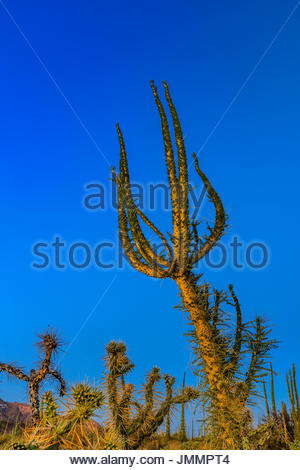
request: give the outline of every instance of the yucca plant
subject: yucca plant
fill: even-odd
[[[118,212],[119,234],[122,245],[128,260],[135,269],[148,276],[162,279],[171,278],[178,286],[182,302],[182,308],[187,311],[193,324],[195,334],[201,350],[201,359],[212,402],[223,438],[227,446],[235,448],[240,440],[233,437],[236,433],[236,423],[241,421],[245,412],[245,396],[255,382],[257,363],[255,356],[255,338],[251,344],[250,334],[249,343],[253,349],[253,365],[249,368],[248,383],[242,383],[237,391],[234,375],[238,363],[241,338],[241,324],[237,324],[236,349],[232,351],[230,364],[225,366],[228,346],[226,339],[217,334],[213,318],[207,315],[207,287],[201,279],[201,275],[194,272],[200,260],[204,258],[222,237],[227,226],[227,216],[220,198],[207,177],[200,168],[197,156],[193,154],[195,169],[200,178],[215,209],[215,220],[212,226],[208,225],[208,233],[200,236],[198,230],[199,221],[194,220],[190,215],[189,198],[190,187],[186,152],[181,124],[170,94],[168,86],[164,81],[165,95],[169,108],[174,129],[177,154],[177,166],[167,116],[155,86],[152,80],[151,85],[160,118],[172,208],[172,233],[165,237],[162,233],[138,206],[131,192],[130,179],[126,151],[123,136],[118,123],[117,128],[120,146],[120,156],[119,175],[113,167],[112,171],[118,190]],[[159,239],[162,252],[158,253],[142,230],[141,221]],[[261,320],[257,319],[255,326],[256,336],[265,335]]]
[[[9,375],[13,376],[20,380],[25,381],[29,387],[29,395],[32,413],[32,423],[37,423],[40,418],[40,406],[39,391],[42,383],[48,376],[52,377],[58,381],[60,386],[60,394],[62,397],[66,390],[66,384],[60,372],[53,364],[53,356],[58,352],[61,345],[61,341],[55,330],[47,330],[46,332],[38,335],[39,340],[36,344],[40,352],[39,368],[33,369],[32,368],[29,374],[24,373],[23,369],[12,364],[7,364],[0,362],[0,372],[4,372]]]
[[[174,394],[173,390],[175,378],[168,375],[164,375],[164,379],[165,391],[158,395],[156,388],[161,380],[160,370],[155,366],[147,375],[142,392],[142,400],[138,400],[134,395],[134,386],[126,381],[126,375],[133,369],[134,365],[128,358],[125,344],[121,342],[110,342],[106,349],[105,363],[106,369],[104,384],[105,393],[107,397],[108,418],[107,427],[114,433],[116,441],[124,449],[136,449],[141,446],[144,440],[152,436],[162,424],[168,415],[172,407],[177,404],[187,403],[199,397],[198,391],[191,387],[184,387],[179,394]]]

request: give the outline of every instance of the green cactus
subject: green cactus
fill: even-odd
[[[106,349],[105,363],[106,367],[105,382],[104,384],[107,397],[109,413],[109,422],[111,430],[115,433],[121,443],[121,448],[126,449],[137,449],[145,439],[153,435],[168,415],[173,405],[186,403],[199,397],[198,391],[190,387],[185,387],[180,394],[173,396],[173,388],[175,379],[167,375],[164,376],[165,390],[165,394],[163,398],[159,398],[156,393],[155,387],[161,380],[160,370],[156,366],[147,374],[145,383],[143,387],[143,402],[137,401],[134,396],[134,388],[132,384],[125,382],[125,376],[133,369],[134,365],[129,359],[126,353],[126,346],[122,343],[110,342]]]
[[[46,391],[43,395],[41,399],[40,414],[41,421],[46,422],[52,423],[52,424],[56,422],[58,414],[58,405],[56,400],[51,391]]]
[[[90,419],[95,413],[104,403],[104,396],[101,390],[86,383],[80,383],[71,387],[71,391],[73,402],[73,414],[77,419],[86,420]]]
[[[70,448],[79,448],[85,444],[90,445],[94,438],[98,438],[98,430],[91,419],[102,406],[104,402],[104,396],[102,390],[87,383],[79,383],[74,385],[70,389],[71,393],[65,396],[61,403],[61,409],[54,419],[45,419],[50,412],[53,417],[54,406],[53,399],[50,395],[51,392],[42,398],[43,409],[43,417],[46,422],[46,426],[42,426],[33,436],[36,442],[38,436],[44,449],[51,449]]]
[[[60,383],[60,395],[63,396],[66,389],[66,385],[60,372],[53,367],[52,363],[53,355],[58,352],[61,345],[61,342],[57,334],[52,330],[47,330],[46,332],[38,335],[39,341],[37,345],[41,353],[40,367],[36,369],[31,369],[30,374],[26,375],[21,368],[8,364],[0,363],[0,372],[4,372],[28,383],[29,385],[29,394],[32,413],[32,423],[34,424],[38,422],[40,418],[40,410],[39,391],[41,383],[49,376],[53,377]]]

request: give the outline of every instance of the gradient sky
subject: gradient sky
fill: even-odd
[[[300,9],[296,11],[272,44],[273,40],[295,5],[295,0],[277,1],[158,1],[27,1],[5,0],[10,16],[0,4],[1,75],[1,111],[0,120],[2,245],[1,250],[1,361],[16,361],[28,369],[37,358],[33,344],[37,332],[51,324],[61,331],[68,349],[61,367],[70,382],[89,377],[101,377],[104,346],[112,339],[121,339],[127,343],[130,356],[137,366],[131,380],[140,384],[146,371],[155,365],[181,380],[184,370],[189,370],[190,348],[183,334],[186,329],[183,313],[173,308],[179,301],[174,282],[152,280],[130,268],[102,270],[92,265],[84,270],[33,269],[32,245],[40,240],[51,243],[58,234],[68,246],[79,240],[94,246],[101,241],[115,241],[117,236],[117,213],[108,204],[105,211],[86,211],[82,204],[86,184],[97,181],[109,188],[110,165],[118,165],[118,146],[115,123],[119,121],[125,136],[132,179],[142,183],[166,181],[160,125],[149,82],[152,78],[160,88],[162,79],[168,82],[183,125],[188,155],[205,145],[199,155],[201,166],[219,192],[230,215],[230,230],[223,240],[227,244],[235,234],[246,244],[258,240],[266,244],[271,254],[270,262],[264,270],[235,269],[229,264],[221,270],[207,270],[204,277],[220,288],[233,282],[247,320],[257,313],[264,315],[274,326],[273,335],[282,343],[274,355],[273,367],[279,374],[276,381],[278,402],[288,398],[283,376],[294,361],[300,371],[299,348],[299,251],[298,247],[299,219],[298,211],[300,84]],[[26,400],[24,383],[8,382],[3,378],[0,383],[0,397],[7,400]],[[165,230],[170,215],[158,209],[150,216]],[[236,99],[222,120],[222,115],[237,94]],[[191,177],[195,184],[200,183],[191,168]],[[210,139],[206,139],[218,123]],[[83,329],[79,330],[92,311]],[[194,380],[190,371],[187,380]],[[113,257],[107,250],[106,259]],[[211,216],[214,212],[205,204]]]

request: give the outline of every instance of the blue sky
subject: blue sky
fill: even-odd
[[[110,165],[118,165],[118,146],[115,123],[119,122],[124,132],[132,178],[141,183],[166,181],[159,121],[149,83],[151,78],[160,86],[162,79],[168,82],[183,125],[188,155],[204,146],[199,155],[201,166],[219,192],[230,215],[230,230],[224,239],[227,244],[235,234],[246,244],[259,240],[266,244],[270,252],[270,261],[264,270],[235,269],[229,264],[222,270],[207,270],[204,277],[220,288],[233,282],[247,320],[257,312],[265,316],[274,326],[274,336],[282,343],[274,355],[273,367],[279,374],[277,381],[277,399],[288,399],[283,376],[293,362],[300,368],[298,349],[299,315],[297,234],[299,230],[298,202],[300,89],[299,36],[300,10],[296,10],[275,41],[271,43],[295,5],[295,1],[211,2],[198,1],[108,2],[62,1],[26,2],[6,0],[5,4],[16,24],[0,4],[1,76],[1,110],[0,119],[2,248],[1,253],[1,361],[16,361],[28,368],[35,361],[34,334],[48,325],[54,326],[61,331],[69,348],[61,366],[69,381],[101,377],[104,346],[112,339],[123,339],[128,345],[130,356],[137,366],[131,380],[141,382],[145,371],[156,365],[180,380],[190,361],[189,347],[183,335],[187,326],[182,313],[173,308],[178,302],[177,290],[171,281],[154,281],[129,268],[102,270],[92,265],[83,270],[32,269],[32,246],[38,241],[52,242],[58,234],[68,246],[79,240],[94,246],[101,241],[115,241],[117,236],[117,213],[110,206],[104,211],[87,211],[82,206],[86,184],[97,181],[109,187]],[[0,397],[11,401],[26,399],[24,384],[1,380]],[[168,213],[157,210],[150,215],[163,229],[167,227]],[[211,136],[206,140],[237,93],[236,98]],[[92,311],[92,315],[78,335],[80,328]],[[192,170],[192,181],[199,184]]]

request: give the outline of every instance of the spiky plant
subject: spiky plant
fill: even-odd
[[[161,380],[160,370],[155,366],[147,375],[143,390],[143,397],[142,401],[138,401],[134,395],[134,385],[125,382],[125,376],[133,369],[134,365],[129,359],[126,352],[126,347],[124,343],[110,342],[106,349],[105,363],[106,369],[104,385],[108,403],[107,403],[109,415],[108,426],[117,438],[118,442],[121,442],[121,448],[126,449],[137,449],[145,439],[152,436],[163,422],[174,405],[188,402],[195,399],[199,396],[198,391],[190,387],[185,387],[180,394],[173,395],[174,378],[167,375],[164,376],[165,391],[161,399],[156,392],[156,387]]]
[[[232,285],[229,285],[228,293],[214,289],[210,292],[209,286],[205,284],[203,297],[205,304],[206,318],[212,328],[215,342],[219,347],[219,357],[224,387],[235,405],[226,410],[216,406],[214,395],[211,390],[202,354],[202,347],[192,322],[192,330],[186,334],[192,344],[194,355],[193,365],[194,373],[199,376],[202,393],[201,399],[211,421],[210,426],[216,438],[217,434],[221,446],[229,445],[234,448],[241,448],[244,435],[251,429],[252,421],[248,406],[255,403],[255,398],[260,396],[260,386],[268,372],[267,362],[270,356],[270,351],[278,344],[273,340],[269,340],[270,330],[258,315],[254,321],[247,323],[243,323],[241,307]],[[231,443],[224,431],[227,425],[230,430],[231,438]],[[231,328],[233,323],[236,323],[235,329]],[[231,320],[235,317],[235,322]]]
[[[119,437],[117,433],[116,433],[112,430],[105,428],[101,436],[101,448],[104,450],[117,450],[122,449],[122,442]]]
[[[241,419],[237,414],[237,408],[241,409],[238,413],[243,414],[244,400],[240,400],[240,406],[237,407],[237,400],[232,381],[238,358],[241,325],[237,323],[236,350],[232,351],[231,370],[224,365],[228,344],[220,342],[220,335],[217,334],[213,320],[207,317],[206,300],[206,290],[203,283],[199,283],[201,276],[194,272],[194,268],[210,251],[222,236],[227,226],[227,217],[221,199],[200,167],[196,154],[193,154],[195,168],[206,189],[209,200],[213,203],[215,210],[215,220],[212,226],[208,225],[208,233],[200,236],[198,232],[199,221],[195,221],[190,215],[189,204],[189,196],[190,186],[186,153],[182,129],[178,115],[170,95],[168,85],[164,82],[165,95],[169,108],[174,129],[177,154],[177,167],[167,116],[153,81],[151,85],[160,118],[172,208],[172,233],[167,237],[158,229],[140,209],[134,200],[131,190],[127,158],[123,136],[118,123],[117,128],[120,146],[120,156],[119,175],[113,167],[112,171],[118,190],[118,212],[119,234],[124,251],[133,268],[148,276],[162,279],[169,278],[175,281],[179,289],[183,308],[189,313],[201,350],[201,356],[213,404],[218,416],[219,425],[222,430],[223,436],[229,447],[237,445],[232,439],[232,415],[235,421]],[[158,253],[144,234],[140,222],[144,223],[160,241],[162,252]],[[249,370],[248,383],[254,383],[255,367]],[[257,336],[262,327],[261,321],[257,320]]]
[[[57,419],[58,415],[58,404],[56,399],[51,391],[48,391],[43,394],[41,399],[40,414],[41,421],[45,423],[49,422],[51,423],[55,423]]]
[[[71,390],[73,402],[73,413],[75,417],[84,420],[90,419],[99,408],[103,405],[104,401],[104,396],[102,392],[98,387],[94,387],[86,383],[79,383],[72,387]]]
[[[98,388],[86,383],[78,383],[71,387],[70,394],[65,394],[60,403],[59,411],[53,419],[53,402],[49,394],[44,400],[50,407],[47,414],[47,408],[42,400],[43,408],[42,420],[40,425],[30,428],[27,433],[27,442],[33,442],[41,449],[96,449],[101,447],[101,439],[100,426],[92,419],[103,405],[104,399],[102,391]]]
[[[23,369],[15,366],[11,364],[7,364],[0,362],[0,372],[4,372],[26,382],[29,386],[29,393],[32,415],[32,423],[37,423],[40,418],[40,407],[39,392],[41,383],[49,376],[51,376],[59,382],[60,386],[60,393],[61,397],[65,393],[66,385],[61,373],[53,366],[53,357],[58,351],[61,345],[61,342],[57,333],[53,330],[48,330],[44,333],[38,334],[39,341],[36,344],[40,352],[40,368],[32,369],[28,375],[24,373]]]

